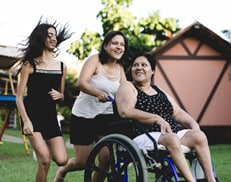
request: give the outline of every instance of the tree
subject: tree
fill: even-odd
[[[82,60],[90,55],[90,54],[94,49],[99,51],[102,41],[105,35],[108,31],[115,30],[119,30],[123,32],[127,37],[129,41],[129,46],[132,51],[142,50],[149,51],[155,47],[159,46],[163,41],[168,39],[176,32],[180,30],[177,19],[169,18],[161,19],[158,11],[152,13],[146,18],[137,19],[129,10],[130,5],[132,4],[132,0],[102,0],[102,3],[105,7],[97,14],[97,18],[101,18],[103,32],[102,35],[100,33],[87,30],[83,32],[79,40],[74,41],[70,46],[67,52],[76,56],[80,60]]]

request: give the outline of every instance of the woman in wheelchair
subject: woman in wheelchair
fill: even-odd
[[[148,53],[139,53],[132,61],[131,70],[132,82],[127,81],[122,83],[117,91],[115,99],[117,107],[118,113],[122,118],[128,118],[140,122],[144,127],[154,138],[158,143],[165,146],[171,155],[173,161],[186,180],[189,182],[195,182],[185,157],[180,146],[184,145],[192,149],[194,149],[197,154],[198,158],[208,182],[216,182],[213,172],[210,153],[207,139],[205,134],[201,131],[197,122],[187,113],[178,106],[172,97],[156,86],[152,86],[152,81],[155,71],[155,66],[156,62],[155,58]],[[141,135],[138,133],[134,140],[141,148],[144,145],[149,145],[147,141],[143,140]],[[180,131],[179,124],[187,128]]]

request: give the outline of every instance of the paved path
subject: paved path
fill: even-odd
[[[2,141],[10,142],[15,143],[23,143],[23,139],[21,138],[8,135],[6,135],[4,134],[2,138]],[[27,142],[29,142],[28,139]]]

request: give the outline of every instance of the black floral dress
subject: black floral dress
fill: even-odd
[[[176,133],[180,130],[179,129],[177,122],[173,119],[173,107],[167,97],[164,92],[163,92],[156,86],[152,86],[157,92],[157,94],[153,95],[149,95],[144,92],[138,88],[136,86],[137,92],[138,90],[137,100],[135,108],[151,113],[156,114],[160,116],[166,121],[170,124],[172,131]],[[145,128],[145,131],[150,132],[156,131],[160,131],[160,126],[156,124],[142,124],[144,123],[140,124]],[[134,129],[133,134],[138,135],[142,134],[142,132],[136,129]]]

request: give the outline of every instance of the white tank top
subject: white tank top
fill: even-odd
[[[92,96],[81,91],[79,95],[76,99],[72,108],[72,114],[79,117],[89,118],[93,118],[98,115],[101,114],[113,114],[113,111],[112,102],[108,101],[109,102],[99,102],[98,98],[94,96]],[[118,64],[118,73],[116,76],[108,75],[104,70],[102,65],[98,74],[93,76],[89,84],[94,87],[109,94],[110,96],[114,98],[116,92],[120,84],[120,67]]]

